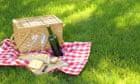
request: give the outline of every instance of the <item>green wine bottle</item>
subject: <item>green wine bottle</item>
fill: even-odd
[[[48,39],[52,49],[55,56],[63,56],[63,54],[60,46],[56,36],[52,33],[51,27],[49,27],[51,26],[47,27],[49,34],[49,38]]]

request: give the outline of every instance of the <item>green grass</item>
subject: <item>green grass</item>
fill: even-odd
[[[140,56],[139,58],[140,52],[140,1],[138,0],[0,0],[0,42],[5,38],[9,38],[12,33],[12,19],[17,18],[37,16],[48,15],[53,14],[60,18],[65,24],[64,29],[64,40],[68,42],[79,41],[85,42],[89,41],[92,42],[92,47],[90,56],[88,62],[86,66],[79,76],[75,76],[67,75],[61,72],[57,72],[50,74],[46,75],[36,76],[26,69],[22,67],[0,67],[0,84],[140,84]]]

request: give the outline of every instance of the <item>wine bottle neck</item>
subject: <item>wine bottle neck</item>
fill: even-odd
[[[50,35],[53,35],[52,31],[50,26],[47,28]]]

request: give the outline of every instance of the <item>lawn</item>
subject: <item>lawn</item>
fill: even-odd
[[[13,31],[12,26],[12,19],[16,18],[29,17],[47,15],[51,15],[51,14],[55,15],[61,19],[65,23],[63,34],[65,42],[72,42],[76,41],[87,42],[92,42],[91,53],[88,62],[86,66],[79,76],[73,76],[65,74],[61,72],[57,72],[49,74],[38,76],[34,75],[33,73],[26,69],[22,67],[6,67],[0,66],[0,84],[140,84],[140,56],[139,58],[140,52],[140,0],[0,0],[0,42],[5,38],[9,38]]]

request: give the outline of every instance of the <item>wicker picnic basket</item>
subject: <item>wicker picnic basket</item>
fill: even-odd
[[[47,28],[49,26],[51,26],[52,31],[57,37],[60,45],[64,42],[63,39],[63,23],[60,19],[53,15],[48,15],[50,16],[42,16],[26,18],[17,19],[13,19],[13,30],[14,32],[11,38],[12,40],[14,37],[14,40],[16,44],[16,46],[20,52],[37,51],[41,50],[42,46],[42,42],[41,42],[43,38],[44,34],[45,35],[45,39],[46,39],[43,44],[43,48],[44,50],[46,49],[50,49],[50,45],[48,41],[48,38],[49,34]],[[35,38],[36,37],[38,38]]]

